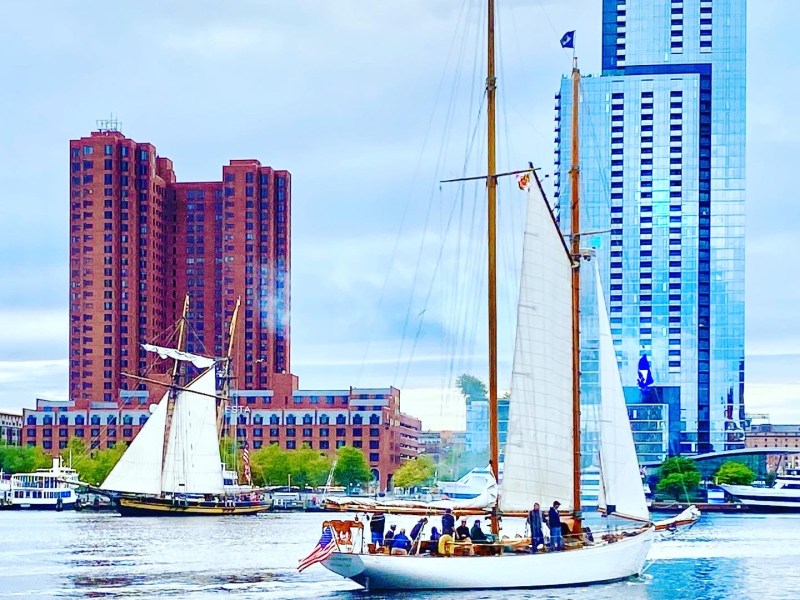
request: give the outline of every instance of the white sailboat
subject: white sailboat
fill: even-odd
[[[579,339],[578,330],[579,266],[585,256],[580,249],[578,188],[577,101],[573,102],[573,148],[570,246],[566,246],[534,172],[529,174],[537,184],[529,186],[512,380],[509,425],[502,481],[498,478],[497,359],[495,222],[497,174],[495,160],[494,0],[488,0],[488,72],[486,81],[488,136],[487,202],[488,206],[490,469],[500,482],[498,499],[487,510],[496,544],[480,544],[480,555],[433,556],[415,553],[400,556],[360,550],[354,545],[338,546],[321,562],[325,567],[370,589],[502,589],[582,585],[623,579],[640,573],[654,537],[643,492],[601,290],[597,289],[600,319],[608,333],[601,350],[601,370],[604,379],[603,390],[601,440],[602,503],[608,513],[634,520],[628,532],[614,532],[590,541],[583,530],[580,500],[580,454]],[[557,500],[570,531],[565,550],[534,553],[502,539],[500,519],[526,515],[536,501],[545,507]],[[577,99],[580,76],[576,65],[573,69],[573,97]]]
[[[158,346],[144,345],[145,349],[178,361],[189,362],[205,370],[185,387],[173,383],[158,403],[152,407],[150,417],[99,488],[114,498],[116,508],[125,516],[168,516],[251,514],[267,510],[270,506],[256,494],[231,494],[225,484],[225,469],[219,447],[219,418],[216,379],[216,359]]]

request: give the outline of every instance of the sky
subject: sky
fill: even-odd
[[[484,322],[478,300],[463,302],[460,292],[478,290],[485,257],[472,243],[482,223],[473,210],[481,190],[454,191],[438,180],[482,173],[480,121],[483,57],[474,50],[483,33],[482,2],[474,0],[406,0],[392,3],[363,0],[279,0],[84,2],[12,0],[3,3],[0,38],[0,408],[33,407],[36,398],[67,397],[69,140],[90,134],[98,120],[116,115],[126,136],[155,145],[160,155],[173,159],[179,181],[218,180],[228,159],[251,158],[292,173],[292,367],[303,389],[345,389],[351,386],[402,388],[402,409],[423,419],[423,428],[464,428],[464,406],[451,386],[462,371],[485,377]],[[792,0],[751,1],[748,14],[746,316],[746,402],[748,413],[769,413],[773,423],[800,423],[800,281],[794,246],[799,221],[794,158],[800,154],[800,118],[795,108],[800,69],[794,59],[800,4]],[[601,0],[500,0],[498,32],[498,168],[512,170],[534,162],[545,174],[552,169],[554,97],[572,56],[557,44],[563,32],[574,29],[583,74],[599,73]],[[521,205],[511,197],[500,209],[500,274],[510,283],[517,266]],[[500,282],[500,388],[507,387],[512,346],[513,284]]]

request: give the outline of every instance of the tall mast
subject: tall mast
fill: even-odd
[[[172,380],[167,401],[165,420],[165,425],[162,449],[162,460],[161,464],[162,474],[162,493],[163,491],[163,472],[166,462],[166,458],[172,422],[175,406],[175,399],[178,392],[179,376],[181,368],[179,360],[175,359],[172,374]],[[182,314],[179,325],[179,332],[177,344],[177,350],[181,351],[183,348],[189,302],[189,294],[187,293],[184,300]]]
[[[581,463],[580,424],[580,336],[579,332],[580,308],[580,223],[579,200],[579,151],[578,128],[579,92],[580,72],[577,66],[577,58],[573,55],[572,84],[572,124],[570,180],[571,234],[572,286],[572,339],[573,353],[572,357],[573,369],[572,379],[573,395],[572,401],[573,409],[573,502],[575,521],[574,533],[582,532],[581,517],[581,494],[580,485]]]
[[[490,464],[495,480],[499,482],[499,444],[498,421],[497,376],[497,322],[496,271],[496,192],[497,185],[495,147],[495,101],[496,87],[494,50],[495,46],[494,31],[495,11],[494,0],[488,0],[487,19],[488,23],[487,40],[487,76],[486,83],[487,105],[487,196],[488,210],[487,215],[488,237],[488,334],[489,356],[489,410]],[[491,520],[491,530],[496,537],[499,532],[499,521],[494,510]]]

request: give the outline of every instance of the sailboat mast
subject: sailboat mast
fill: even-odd
[[[487,74],[486,83],[487,105],[487,197],[488,209],[487,216],[488,238],[488,334],[489,356],[489,414],[490,464],[495,480],[499,482],[499,449],[497,375],[497,333],[496,256],[496,193],[497,189],[496,166],[496,141],[495,102],[496,88],[495,65],[495,9],[494,0],[488,0],[487,17],[488,24],[487,37]],[[494,512],[491,521],[491,529],[495,537],[499,532],[499,521]]]
[[[572,124],[570,180],[571,232],[572,284],[572,354],[573,371],[572,376],[573,398],[573,503],[575,519],[575,533],[582,532],[581,519],[581,491],[580,487],[581,469],[580,416],[580,260],[579,164],[579,147],[578,128],[580,71],[577,66],[577,58],[573,56],[572,85]]]

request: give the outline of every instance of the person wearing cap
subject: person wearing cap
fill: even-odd
[[[470,531],[470,538],[473,543],[489,543],[489,540],[486,535],[481,528],[481,523],[480,519],[476,519]]]
[[[462,517],[460,526],[455,530],[455,540],[461,542],[470,540],[470,530],[467,524],[467,519]]]
[[[556,500],[550,508],[548,514],[547,524],[550,530],[550,537],[552,549],[556,551],[563,550],[563,541],[560,516],[558,510],[560,502]]]
[[[393,536],[391,544],[391,555],[407,555],[411,547],[411,541],[406,534],[404,528],[401,528],[399,533]]]

